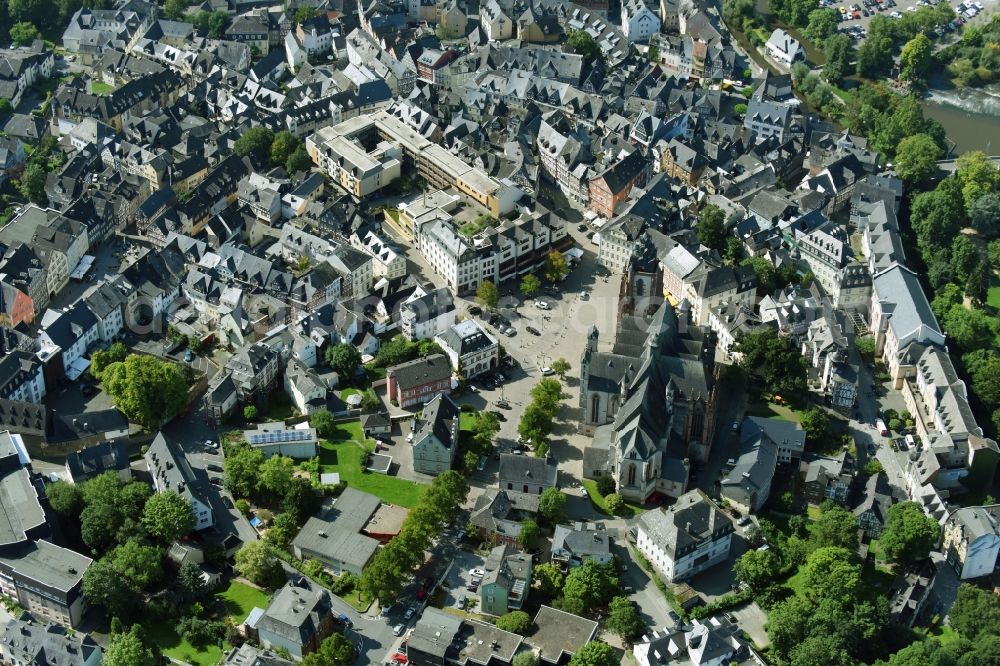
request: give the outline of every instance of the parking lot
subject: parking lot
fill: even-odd
[[[469,612],[475,612],[479,602],[478,582],[474,589],[469,589],[473,579],[472,570],[483,570],[484,559],[477,554],[463,550],[456,550],[452,566],[444,584],[446,595],[443,606]]]
[[[835,2],[831,0],[820,0],[820,6],[830,7],[836,10],[842,19],[838,26],[838,31],[848,34],[855,40],[857,46],[867,37],[868,25],[875,16],[880,14],[892,19],[900,18],[905,12],[914,12],[922,6],[932,6],[936,4],[930,0],[858,0]],[[981,22],[986,15],[996,12],[998,0],[986,0],[977,2],[949,2],[958,15],[953,25],[939,27],[938,35],[947,42],[957,38],[963,26],[970,21]]]

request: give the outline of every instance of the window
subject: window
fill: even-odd
[[[634,463],[629,466],[628,477],[628,485],[635,485],[636,473],[636,467]]]

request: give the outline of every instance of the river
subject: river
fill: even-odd
[[[926,115],[939,121],[944,128],[950,141],[954,142],[956,155],[971,150],[981,150],[990,155],[1000,154],[1000,82],[983,87],[945,90],[931,89],[922,102],[923,109]]]

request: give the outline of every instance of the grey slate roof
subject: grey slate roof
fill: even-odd
[[[692,490],[681,496],[674,505],[646,512],[639,517],[638,522],[658,545],[672,557],[684,550],[732,531],[733,527],[731,519],[719,510],[702,490]]]
[[[392,376],[402,390],[449,378],[452,372],[449,360],[441,354],[435,354],[387,368],[387,376]]]
[[[302,646],[306,645],[319,633],[322,622],[332,611],[332,602],[327,592],[321,588],[301,587],[288,583],[277,592],[257,624],[258,631],[268,631]]]

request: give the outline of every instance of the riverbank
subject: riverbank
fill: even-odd
[[[982,150],[988,154],[994,154],[1000,151],[1000,83],[978,88],[945,89],[930,89],[921,100],[921,105],[925,114],[941,123],[948,137],[954,143],[954,151],[957,155],[970,150]],[[992,144],[992,139],[997,139],[996,144]]]

